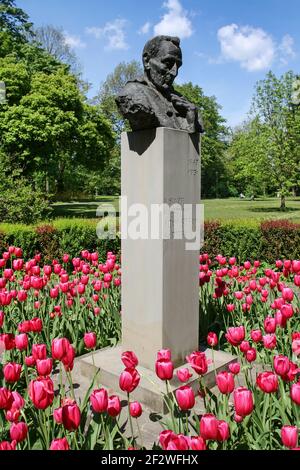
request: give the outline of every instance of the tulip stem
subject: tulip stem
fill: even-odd
[[[132,418],[130,412],[130,397],[129,392],[127,392],[128,406],[128,413],[130,425],[131,435],[132,435],[133,445],[135,445],[135,441],[133,427]]]
[[[202,384],[201,376],[199,376],[199,380],[200,392],[201,392],[203,396],[203,400],[206,413],[207,412],[208,412],[206,400],[206,388],[204,383]]]
[[[186,417],[185,415],[186,419],[186,431],[188,437],[189,434],[189,424],[188,415],[188,411],[186,411]]]
[[[93,366],[96,370],[96,367],[94,359],[94,353],[95,349],[93,349],[92,354],[92,360]],[[96,381],[97,387],[100,387],[99,383],[98,370],[96,372],[96,378],[97,376]]]
[[[138,421],[138,419],[136,419],[137,427],[140,441],[141,449],[141,451],[144,447],[142,435],[142,433],[141,433]]]
[[[271,403],[272,405],[272,400],[270,396],[270,404],[269,408],[270,418],[269,426],[270,438],[270,450],[272,450],[272,408]]]
[[[72,376],[70,371],[67,371],[67,376],[69,383],[70,387],[71,395],[73,399],[74,401],[75,399],[75,395],[73,385]]]
[[[174,432],[176,432],[176,426],[174,416],[174,410],[172,402],[170,405],[169,401],[169,397],[170,393],[168,380],[166,380],[166,389],[167,393],[166,400],[167,406],[170,412],[172,421],[173,429]],[[172,397],[170,400],[172,401]]]
[[[215,380],[217,383],[217,376],[215,363],[214,354],[214,349],[213,347],[211,348],[212,354],[213,367],[214,369]]]
[[[64,398],[64,390],[63,385],[62,370],[62,364],[60,361],[60,387],[61,397]]]

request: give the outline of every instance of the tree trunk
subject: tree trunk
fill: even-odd
[[[46,175],[45,184],[46,195],[47,193],[48,195],[50,191],[49,190],[49,179],[48,175]]]
[[[281,211],[285,211],[286,209],[286,204],[285,195],[281,195],[281,204],[280,209]]]

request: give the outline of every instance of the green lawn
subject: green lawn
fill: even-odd
[[[293,198],[287,199],[287,210],[283,212],[279,210],[280,202],[279,198],[274,198],[258,199],[254,201],[246,200],[241,200],[237,198],[231,198],[227,199],[217,199],[203,200],[204,207],[205,219],[221,219],[219,220],[246,219],[260,220],[267,219],[287,219],[300,222],[300,198]],[[108,196],[98,197],[95,201],[89,202],[79,202],[73,201],[61,203],[60,202],[53,204],[54,217],[79,218],[96,218],[96,211],[100,204],[112,204],[116,209],[117,215],[119,215],[118,201],[119,197]]]

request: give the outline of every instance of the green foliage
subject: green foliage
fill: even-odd
[[[267,260],[276,259],[298,259],[300,255],[300,224],[296,224],[286,220],[281,220],[277,221],[270,221],[262,222],[261,226],[262,242],[261,250],[263,258]]]
[[[83,83],[79,76],[70,73],[70,54],[63,46],[62,32],[46,26],[35,36],[25,12],[15,7],[15,2],[8,0],[0,1],[0,23],[3,42],[0,35],[0,80],[5,82],[7,103],[0,106],[0,152],[5,156],[8,167],[18,178],[22,176],[22,182],[32,186],[31,195],[35,191],[55,194],[64,191],[66,180],[65,175],[74,174],[79,167],[84,169],[85,176],[83,183],[89,180],[90,172],[100,172],[106,166],[115,145],[115,139],[110,122],[106,119],[99,107],[89,105],[83,92]],[[7,197],[7,192],[1,196]],[[77,189],[73,183],[73,190]]]
[[[122,62],[116,66],[113,72],[107,76],[106,80],[101,84],[99,93],[95,99],[95,102],[100,105],[102,110],[105,115],[112,123],[119,140],[122,131],[129,130],[131,129],[119,112],[116,104],[115,99],[118,94],[128,81],[136,79],[138,76],[143,75],[143,70],[141,64],[134,60],[128,63]]]
[[[201,189],[203,198],[216,197],[223,197],[229,195],[228,182],[228,177],[225,162],[225,152],[227,147],[228,129],[225,125],[225,120],[220,114],[221,107],[214,96],[210,97],[206,96],[200,87],[190,82],[182,85],[176,85],[175,89],[198,107],[203,120],[205,132],[201,140],[201,175],[202,185]]]
[[[72,257],[79,256],[82,250],[86,249],[90,251],[99,251],[99,259],[106,259],[106,252],[111,251],[117,254],[120,252],[120,238],[118,237],[114,240],[104,240],[98,239],[96,231],[97,223],[94,221],[89,221],[82,219],[59,219],[49,223],[42,223],[35,225],[14,224],[4,223],[0,224],[0,249],[6,249],[9,245],[18,246],[22,246],[24,253],[24,257],[30,258],[38,252],[42,254],[49,261],[61,257],[64,253],[68,253]]]
[[[243,220],[224,223],[217,221],[211,221],[205,222],[205,236],[204,245],[201,250],[202,254],[207,252],[212,259],[220,253],[227,257],[234,256],[241,262],[247,259],[251,261],[258,259],[263,262],[273,262],[277,259],[300,259],[300,224],[293,224],[284,220],[248,224]],[[82,250],[98,251],[101,258],[105,258],[108,250],[120,254],[121,247],[119,235],[115,240],[101,240],[97,238],[96,229],[97,221],[81,219],[58,219],[50,223],[44,223],[32,226],[19,224],[0,224],[0,248],[5,249],[10,245],[23,247],[25,257],[31,257],[39,251],[48,261],[61,257],[64,253],[68,253],[73,257],[78,256]]]
[[[1,174],[0,189],[0,220],[3,221],[15,223],[21,222],[26,223],[33,223],[42,219],[50,215],[51,211],[48,198],[41,191],[34,189],[30,183],[25,178],[21,176],[19,171],[15,170],[11,172],[6,162],[0,159],[0,170]]]
[[[246,260],[257,260],[268,262],[273,262],[277,259],[300,259],[300,224],[292,223],[286,220],[274,220],[259,223],[255,222],[248,224],[248,221],[234,221],[223,223],[216,221],[205,222],[205,236],[204,245],[200,251],[204,253],[206,252],[212,257],[222,254],[228,257],[235,256],[239,262]]]
[[[285,197],[299,188],[300,121],[300,110],[294,103],[294,89],[296,77],[293,72],[289,72],[278,78],[270,71],[264,80],[258,82],[253,102],[251,120],[242,127],[235,131],[228,153],[232,177],[241,192],[249,192],[255,195],[279,192],[281,196],[281,208],[285,211]]]

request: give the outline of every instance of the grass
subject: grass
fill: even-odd
[[[287,207],[285,212],[280,211],[280,200],[277,198],[261,198],[254,201],[246,200],[241,200],[237,198],[230,198],[226,199],[215,199],[203,200],[204,208],[205,220],[214,219],[218,219],[222,221],[233,221],[237,223],[242,220],[245,221],[245,219],[254,224],[262,220],[271,219],[287,219],[296,222],[300,222],[300,198],[289,198],[286,203]],[[82,201],[58,202],[52,205],[54,218],[72,218],[96,219],[102,215],[96,212],[98,207],[104,212],[108,210],[110,205],[114,207],[118,217],[119,215],[119,196],[102,196],[93,201]]]

